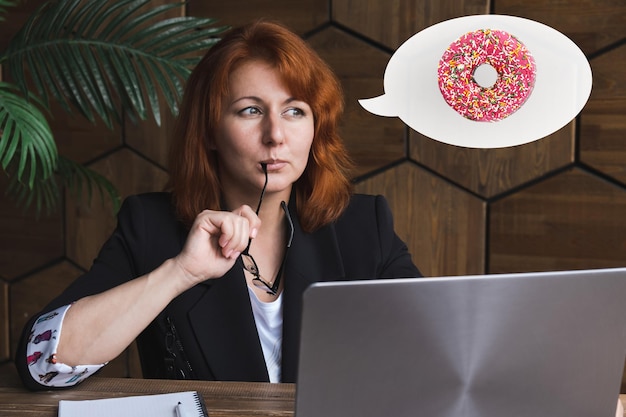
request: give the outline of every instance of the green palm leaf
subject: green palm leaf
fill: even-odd
[[[113,205],[114,213],[119,210],[121,203],[121,198],[115,186],[105,177],[93,170],[83,165],[63,157],[60,157],[57,173],[63,186],[72,191],[73,197],[78,200],[82,199],[84,189],[88,192],[86,198],[89,203],[93,200],[94,188],[98,193],[103,204],[107,196]]]
[[[57,163],[57,149],[49,126],[45,117],[35,105],[32,95],[30,101],[18,95],[18,91],[12,85],[0,82],[0,164],[5,172],[12,166],[17,181],[24,182],[32,190],[37,179],[46,179],[52,175]]]
[[[39,177],[35,179],[32,187],[18,180],[16,176],[11,176],[10,181],[5,193],[8,197],[15,201],[17,207],[26,209],[34,204],[36,209],[36,214],[38,218],[44,208],[47,214],[53,213],[56,209],[57,205],[60,200],[60,191],[55,177],[53,176],[43,179]]]
[[[34,205],[38,216],[44,209],[49,214],[55,210],[61,196],[61,190],[63,186],[71,191],[74,198],[78,200],[83,200],[83,191],[87,192],[86,200],[90,203],[93,199],[94,187],[99,194],[102,204],[107,197],[113,204],[114,213],[118,211],[121,203],[121,197],[111,182],[103,176],[87,167],[60,156],[55,174],[45,179],[37,178],[32,188],[20,181],[14,175],[11,179],[6,191],[7,195],[13,198],[18,206],[24,209]]]
[[[27,92],[29,83],[26,74],[46,104],[52,97],[68,111],[75,106],[88,120],[95,121],[95,114],[111,127],[113,120],[120,121],[120,106],[134,118],[146,119],[150,112],[157,123],[161,122],[159,100],[160,92],[172,113],[176,114],[178,100],[182,94],[184,81],[202,53],[217,41],[216,35],[224,31],[227,27],[213,27],[215,19],[188,17],[163,18],[163,14],[174,8],[181,7],[183,3],[173,3],[152,8],[148,7],[149,0],[90,1],[68,0],[45,4],[37,10],[12,41],[4,56],[0,59],[22,91]]]
[[[4,14],[6,13],[7,7],[13,7],[17,6],[19,0],[0,0],[0,21],[2,21],[6,20],[3,15]]]

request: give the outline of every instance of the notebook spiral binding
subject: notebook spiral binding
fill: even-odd
[[[208,417],[208,412],[204,401],[201,394],[197,391],[194,396],[194,398],[197,410],[197,415],[199,416]]]

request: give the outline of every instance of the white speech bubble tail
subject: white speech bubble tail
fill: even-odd
[[[388,117],[397,117],[398,115],[396,108],[396,102],[388,95],[384,94],[377,97],[366,99],[362,99],[358,100],[360,105],[366,110],[376,115]]]

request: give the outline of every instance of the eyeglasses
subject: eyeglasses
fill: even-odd
[[[259,269],[253,257],[249,253],[249,249],[252,241],[251,237],[247,246],[241,255],[244,269],[252,274],[254,277],[252,281],[255,286],[259,288],[264,289],[267,293],[275,296],[277,293],[287,257],[288,252],[292,242],[294,231],[293,223],[286,203],[282,200],[281,207],[285,213],[289,228],[288,233],[287,246],[278,273],[273,281],[268,281],[260,275]],[[266,188],[268,181],[267,164],[261,164],[265,175],[265,181],[257,207],[256,214],[258,215]]]

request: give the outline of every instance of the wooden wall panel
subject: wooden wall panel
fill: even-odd
[[[426,0],[422,1],[400,0],[332,0],[332,15],[334,20],[391,49],[395,49],[412,35],[431,25],[448,19],[465,15],[489,13],[489,0]]]
[[[622,188],[601,179],[578,168],[573,168],[565,172],[510,195],[490,205],[489,238],[489,273],[508,272],[542,271],[626,266],[626,193]]]
[[[7,197],[4,192],[9,183],[5,175],[0,175],[0,192],[3,196],[0,200],[0,278],[10,281],[39,268],[48,263],[63,256],[63,245],[64,239],[62,222],[63,218],[62,212],[58,210],[53,214],[38,217],[34,208],[25,211],[15,206],[15,201]]]
[[[161,126],[158,126],[153,119],[137,124],[127,122],[125,125],[125,136],[126,144],[131,148],[136,150],[142,155],[159,167],[166,169],[168,164],[168,160],[170,141],[174,127],[175,119],[168,110],[161,113]]]
[[[188,13],[192,15],[215,18],[219,19],[219,24],[234,26],[238,26],[259,18],[263,18],[281,21],[298,33],[302,35],[329,21],[330,17],[329,10],[329,2],[325,0],[301,0],[296,2],[289,0],[241,0],[213,1],[193,0],[188,3]]]
[[[587,54],[593,53],[622,40],[626,35],[626,3],[622,0],[559,0],[555,1],[537,0],[494,0],[494,13],[515,15],[535,20],[552,27],[564,33],[569,37]]]
[[[23,1],[16,7],[6,8],[7,12],[6,16],[11,16],[4,21],[0,23],[0,51],[4,51],[8,45],[11,39],[24,24],[28,19],[34,10],[36,10],[39,6],[45,2],[45,0],[31,0],[27,1]]]
[[[284,0],[251,0],[213,1],[191,0],[186,7],[188,14],[217,18],[223,25],[237,25],[261,17],[281,20],[301,35],[329,62],[340,78],[346,94],[346,111],[341,130],[356,162],[357,191],[386,194],[394,213],[397,230],[408,244],[420,269],[428,276],[626,265],[624,210],[626,195],[625,86],[626,1],[618,0],[305,0],[296,3]],[[373,116],[360,107],[356,100],[382,94],[384,69],[393,50],[419,30],[446,19],[491,11],[531,18],[555,27],[577,42],[590,57],[594,73],[593,95],[580,118],[549,138],[520,147],[491,151],[461,149],[421,137],[397,119]],[[19,213],[4,197],[0,203],[0,288],[9,289],[9,314],[0,314],[0,330],[10,328],[10,347],[14,346],[18,330],[29,311],[62,288],[88,265],[116,223],[109,206],[95,201],[91,208],[68,197],[60,213],[36,221],[32,213]],[[110,130],[55,111],[54,127],[62,154],[87,162],[119,186],[122,195],[161,189],[166,181],[165,167],[171,118],[160,129],[151,122]],[[25,1],[10,20],[0,25],[0,50],[33,9],[44,0]],[[140,374],[133,345],[105,371],[106,376]],[[154,5],[179,0],[156,0]],[[0,349],[0,361],[7,360]],[[7,187],[0,183],[0,193]]]
[[[356,186],[356,192],[385,195],[394,214],[395,228],[399,236],[406,242],[416,264],[424,276],[478,274],[484,272],[485,228],[485,214],[486,206],[484,202],[411,163],[406,162],[362,182]]]
[[[88,269],[103,243],[115,228],[116,222],[111,203],[107,199],[103,205],[97,195],[90,205],[86,202],[68,198],[66,211],[69,215],[66,220],[66,246],[67,256],[83,268]],[[167,174],[162,170],[128,149],[124,149],[111,155],[89,167],[107,177],[117,188],[123,198],[129,195],[143,192],[158,191],[163,189],[167,180]]]
[[[66,113],[59,105],[52,103],[52,118],[50,121],[50,127],[52,128],[55,138],[63,138],[57,141],[59,153],[64,156],[74,161],[81,163],[87,163],[96,159],[102,155],[122,147],[123,143],[122,128],[116,124],[111,128],[107,127],[101,120],[97,120],[93,123],[75,114]]]
[[[559,168],[566,166],[574,161],[575,141],[575,124],[571,123],[545,139],[514,147],[491,149],[482,149],[462,148],[435,141],[411,130],[409,154],[411,158],[441,174],[455,183],[485,198],[490,198],[513,189]]]
[[[0,281],[0,362],[10,359],[10,348],[9,343],[10,339],[9,328],[10,319],[9,310],[9,284]]]
[[[626,44],[618,48],[596,58],[591,61],[594,79],[593,88],[589,102],[582,113],[581,121],[580,156],[581,161],[626,184],[626,48]]]
[[[406,127],[398,118],[382,118],[368,113],[358,103],[359,99],[377,96],[383,93],[383,87],[380,77],[389,59],[390,55],[336,28],[327,28],[307,39],[310,44],[331,66],[341,80],[345,97],[345,110],[341,128],[342,137],[356,164],[355,177],[381,168],[405,157]]]

